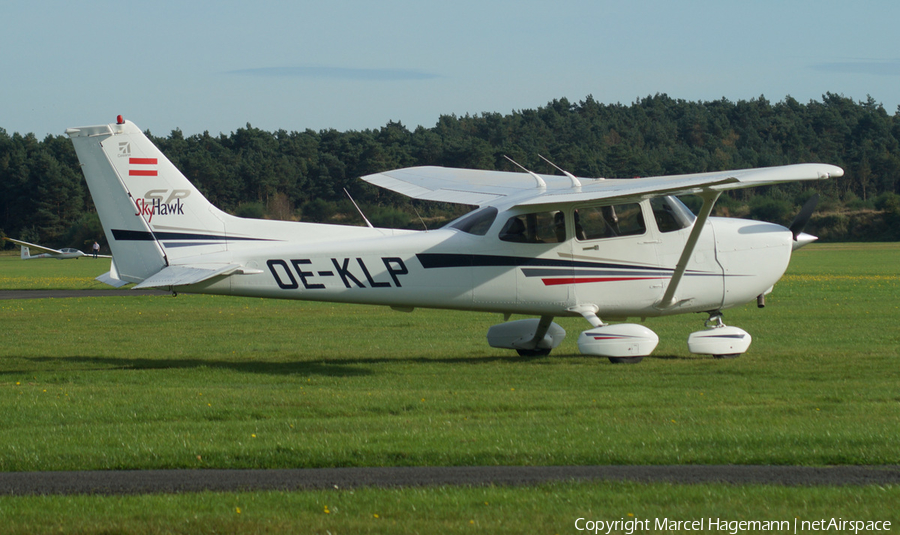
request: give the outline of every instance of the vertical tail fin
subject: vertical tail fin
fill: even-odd
[[[20,255],[21,259],[27,259],[31,258],[30,251],[29,247],[23,246],[21,246],[21,251]]]
[[[210,203],[133,123],[121,120],[114,124],[67,129],[74,146],[122,280],[140,282],[160,271],[174,258],[224,251],[227,245],[222,213]]]

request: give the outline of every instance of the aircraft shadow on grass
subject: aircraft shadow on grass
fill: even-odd
[[[81,363],[96,366],[89,369],[71,370],[75,372],[122,370],[152,370],[197,369],[206,368],[228,370],[243,373],[295,376],[361,377],[373,375],[377,373],[370,368],[374,365],[396,363],[400,364],[409,363],[427,364],[468,365],[474,366],[502,362],[513,364],[523,364],[545,362],[567,357],[584,358],[572,353],[571,355],[558,355],[552,358],[545,356],[520,356],[494,355],[474,357],[430,358],[421,357],[393,358],[374,357],[370,358],[344,358],[310,361],[291,361],[287,362],[258,360],[250,361],[232,361],[205,359],[159,359],[83,356],[49,357],[27,357],[26,360],[37,363],[57,363],[64,364]],[[697,358],[669,355],[662,355],[649,358],[669,360],[674,359],[698,360]],[[0,371],[0,375],[30,373],[34,370]]]
[[[96,366],[89,369],[71,370],[74,372],[124,370],[153,370],[198,369],[206,368],[235,371],[241,373],[249,373],[275,375],[292,375],[303,376],[314,375],[336,377],[348,377],[372,375],[371,371],[358,366],[348,365],[341,362],[306,361],[283,362],[261,361],[231,361],[199,359],[158,359],[80,356],[69,356],[65,357],[30,357],[26,360],[38,363],[58,363],[63,364],[82,363]]]

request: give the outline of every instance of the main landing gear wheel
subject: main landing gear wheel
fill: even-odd
[[[642,355],[637,357],[608,357],[610,362],[614,364],[636,364],[642,361],[643,357]]]
[[[578,342],[579,351],[583,354],[609,358],[610,363],[619,364],[636,364],[642,361],[643,357],[650,355],[658,343],[658,335],[643,325],[623,323],[621,324],[596,326],[581,333]]]
[[[516,350],[519,355],[523,357],[537,357],[548,356],[552,350],[549,348],[540,348],[538,349],[518,349]]]
[[[492,326],[488,331],[487,336],[488,343],[491,347],[509,349],[515,349],[521,357],[541,357],[549,355],[552,349],[559,346],[566,334],[564,329],[553,321],[553,316],[543,316],[539,318],[533,318],[507,322]]]

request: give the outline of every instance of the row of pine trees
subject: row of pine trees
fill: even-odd
[[[664,95],[648,96],[629,105],[600,103],[590,96],[578,103],[562,98],[537,109],[463,116],[442,115],[435,126],[411,129],[394,121],[374,131],[263,131],[248,125],[229,134],[184,136],[180,129],[152,140],[216,206],[241,216],[361,224],[344,191],[348,191],[376,225],[415,228],[438,225],[464,212],[466,208],[413,201],[364,183],[357,177],[389,169],[420,165],[516,170],[504,155],[537,172],[554,173],[539,154],[576,175],[588,177],[635,177],[812,162],[835,163],[846,170],[844,179],[739,191],[719,202],[717,212],[786,223],[814,190],[824,199],[811,225],[826,240],[900,240],[900,110],[892,115],[872,99],[860,103],[836,94],[825,94],[821,101],[799,102],[790,97],[774,104],[762,96],[748,101],[689,102]],[[31,134],[8,133],[0,127],[0,235],[51,245],[82,247],[103,235],[70,141],[64,136],[48,136],[41,141]]]

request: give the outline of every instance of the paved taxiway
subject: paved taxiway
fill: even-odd
[[[549,482],[603,480],[615,481],[662,482],[681,484],[711,483],[801,485],[875,485],[900,484],[900,466],[847,466],[817,467],[729,465],[723,466],[676,465],[672,466],[506,466],[474,467],[394,467],[252,470],[223,470],[219,469],[43,472],[0,472],[0,495],[91,494],[131,494],[211,491],[337,489],[364,487],[399,487],[453,485],[529,485]],[[0,291],[0,299],[60,298],[129,295],[167,295],[165,291],[102,290],[96,291],[59,291],[24,290],[20,291]]]
[[[99,297],[118,296],[163,295],[170,295],[171,292],[160,290],[4,290],[0,292],[0,300],[17,299],[65,298]]]
[[[728,465],[724,466],[673,465],[669,466],[498,466],[476,467],[383,467],[263,470],[224,470],[220,469],[44,472],[14,472],[0,473],[0,495],[100,494],[107,495],[212,491],[231,491],[345,489],[364,487],[382,487],[387,488],[450,485],[484,486],[489,485],[531,485],[550,482],[571,481],[609,481],[662,482],[681,484],[714,483],[741,484],[771,484],[797,486],[834,485],[900,485],[900,465],[874,467],[858,466],[813,467]]]

